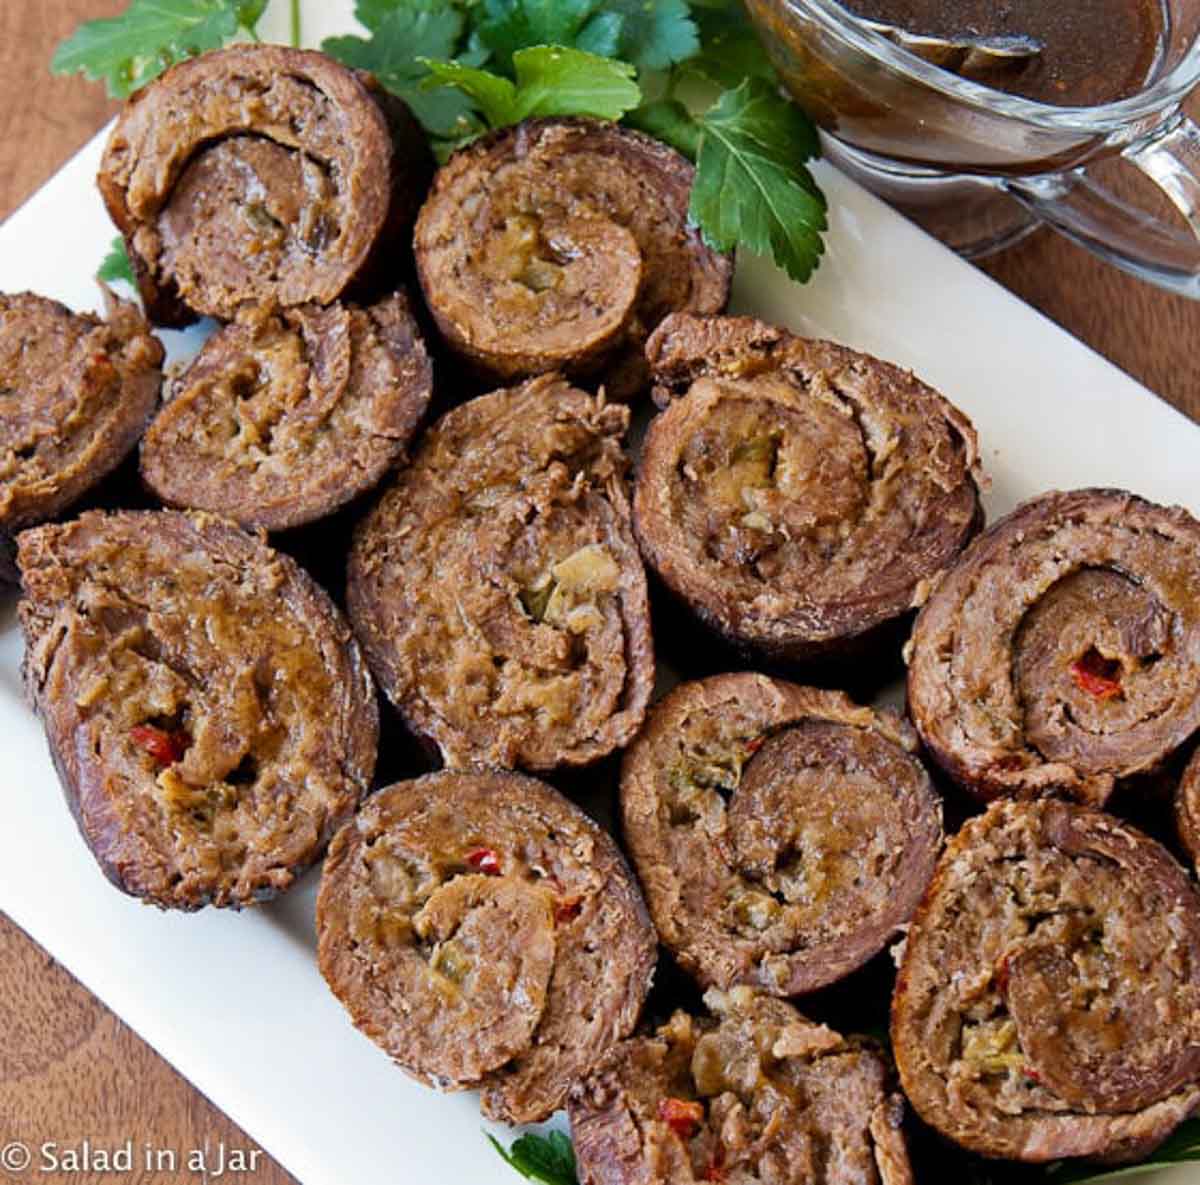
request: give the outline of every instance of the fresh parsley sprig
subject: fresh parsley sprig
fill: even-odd
[[[561,46],[542,45],[516,50],[513,55],[514,79],[456,62],[425,61],[430,73],[424,87],[453,86],[469,98],[491,127],[505,127],[534,116],[588,115],[615,121],[640,104],[643,94],[634,79],[635,68],[628,63]]]
[[[93,80],[105,79],[110,97],[125,98],[178,61],[215,49],[240,36],[257,40],[257,26],[269,0],[132,0],[128,8],[116,17],[85,22],[57,48],[50,67],[54,74],[81,72]]]
[[[430,76],[425,60],[455,60],[465,67],[480,66],[490,56],[486,50],[467,48],[468,24],[463,8],[443,0],[358,0],[354,14],[371,36],[345,35],[324,40],[322,51],[353,68],[371,71],[383,86],[406,101],[433,140],[454,144],[470,139],[484,128],[467,93],[447,88],[429,92],[420,85]]]
[[[559,1131],[551,1131],[545,1136],[530,1133],[518,1137],[507,1151],[490,1133],[487,1137],[497,1152],[510,1166],[527,1179],[540,1182],[544,1185],[578,1185],[576,1163],[572,1144],[568,1137]]]
[[[136,287],[136,282],[123,237],[118,235],[112,241],[111,247],[96,273],[97,279],[107,283],[122,281]]]

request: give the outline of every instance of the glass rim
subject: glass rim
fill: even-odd
[[[1130,96],[1102,104],[1086,106],[1058,106],[1010,94],[954,74],[928,62],[862,24],[836,0],[780,0],[786,9],[814,19],[830,32],[863,53],[879,60],[895,71],[986,114],[1001,115],[1050,130],[1063,131],[1113,132],[1142,119],[1161,114],[1165,108],[1178,104],[1200,79],[1200,38],[1193,42],[1178,63],[1149,87]]]

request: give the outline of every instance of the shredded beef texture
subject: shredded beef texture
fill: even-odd
[[[319,959],[326,980],[358,1026],[416,1079],[444,1090],[479,1088],[484,1115],[511,1123],[537,1122],[562,1105],[570,1084],[634,1027],[649,987],[658,948],[635,883],[610,836],[553,789],[524,775],[469,771],[436,773],[377,792],[336,837],[325,865],[318,905]]]
[[[738,648],[777,661],[802,662],[864,652],[893,636],[897,623],[919,603],[931,582],[953,561],[981,524],[976,434],[964,415],[914,376],[887,363],[827,342],[806,340],[748,317],[669,316],[646,347],[662,410],[649,427],[638,468],[633,523],[643,554],[671,591],[704,623]]]
[[[544,376],[517,387],[477,398],[448,413],[425,434],[413,459],[355,533],[347,584],[349,614],[379,682],[413,731],[437,746],[446,765],[541,769],[590,763],[629,742],[642,721],[655,676],[645,576],[629,527],[624,478],[627,462],[619,444],[628,422],[628,409],[586,394],[556,376]]]
[[[880,952],[909,920],[931,876],[941,841],[941,804],[916,754],[916,734],[894,713],[860,707],[838,692],[816,690],[754,674],[730,674],[681,685],[656,704],[622,764],[620,799],[623,835],[661,939],[687,971],[707,986],[754,985],[776,995],[792,997],[838,981]]]
[[[1200,726],[1200,523],[1181,508],[1164,508],[1119,490],[1052,492],[1027,502],[979,538],[940,584],[919,615],[909,647],[908,710],[929,752],[955,780],[983,800],[1004,796],[1027,797],[1058,789],[1086,803],[1102,806],[1119,782],[1155,772]]]
[[[877,1047],[861,1038],[845,1037],[825,1026],[811,1022],[790,1005],[741,986],[724,993],[713,988],[703,997],[710,1015],[695,1017],[679,1011],[655,1033],[622,1042],[572,1090],[568,1108],[582,1185],[680,1185],[720,1181],[752,1185],[912,1185],[913,1177],[902,1132],[903,1102],[890,1088],[891,1071]]]
[[[374,690],[356,642],[332,602],[295,563],[223,519],[165,512],[86,513],[74,522],[26,530],[18,539],[23,596],[18,608],[26,643],[24,683],[46,730],[50,750],[80,830],[105,874],[122,890],[165,908],[246,905],[281,893],[322,854],[335,829],[351,814],[369,787],[376,756],[378,721]]]
[[[1200,899],[1183,870],[1159,844],[1109,815],[1065,801],[998,802],[952,839],[910,929],[892,1003],[892,1042],[905,1093],[922,1118],[945,1136],[983,1155],[1035,1162],[1078,1156],[1121,1161],[1144,1158],[1200,1101]]]
[[[649,333],[671,312],[719,313],[727,302],[732,273],[732,258],[712,252],[686,216],[695,169],[685,158],[658,140],[604,121],[581,119],[534,119],[490,135],[457,152],[439,172],[417,222],[415,245],[420,279],[428,305],[449,345],[490,380],[511,381],[559,369],[576,381],[600,381],[611,398],[627,400],[647,389],[648,374],[642,351]]]

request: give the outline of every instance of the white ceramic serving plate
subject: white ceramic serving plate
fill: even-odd
[[[193,916],[162,914],[121,895],[104,880],[74,828],[47,753],[42,729],[25,704],[19,678],[21,644],[11,597],[0,601],[0,780],[5,805],[0,837],[0,907],[306,1185],[516,1185],[517,1179],[485,1142],[473,1095],[440,1096],[411,1082],[353,1027],[317,972],[313,921],[315,874],[281,902],[243,913],[209,911]],[[977,424],[993,486],[986,500],[990,518],[1048,487],[1119,486],[1200,512],[1200,428],[839,175],[820,170],[833,219],[828,254],[815,280],[801,289],[761,260],[742,258],[733,307],[911,366],[965,410]],[[0,291],[31,289],[78,307],[98,307],[93,275],[113,233],[93,183],[103,137],[92,142],[0,229]],[[352,28],[350,0],[306,2],[306,42]],[[0,1139],[79,1141],[87,1132],[8,1132],[0,1115]],[[1183,1168],[1143,1179],[1162,1185],[1200,1182],[1200,1168]],[[175,358],[197,347],[199,331],[167,335]],[[265,31],[281,39],[281,12]]]

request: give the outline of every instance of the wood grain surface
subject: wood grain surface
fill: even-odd
[[[211,1178],[188,1170],[146,1172],[144,1146],[175,1150],[183,1167],[188,1149],[254,1149],[256,1145],[0,913],[0,1146],[11,1139],[74,1145],[89,1137],[97,1148],[132,1141],[137,1168],[131,1173],[51,1173],[8,1175],[0,1167],[0,1179],[73,1183],[126,1182],[193,1183]],[[1200,305],[1164,294],[1105,266],[1059,237],[1043,232],[983,266],[988,273],[1196,419],[1200,417]],[[110,15],[124,7],[124,0],[0,0],[0,220],[18,206],[116,111],[99,84],[51,77],[47,67],[54,46],[83,18]],[[236,1176],[236,1181],[276,1184],[294,1180],[264,1155],[261,1170]]]

